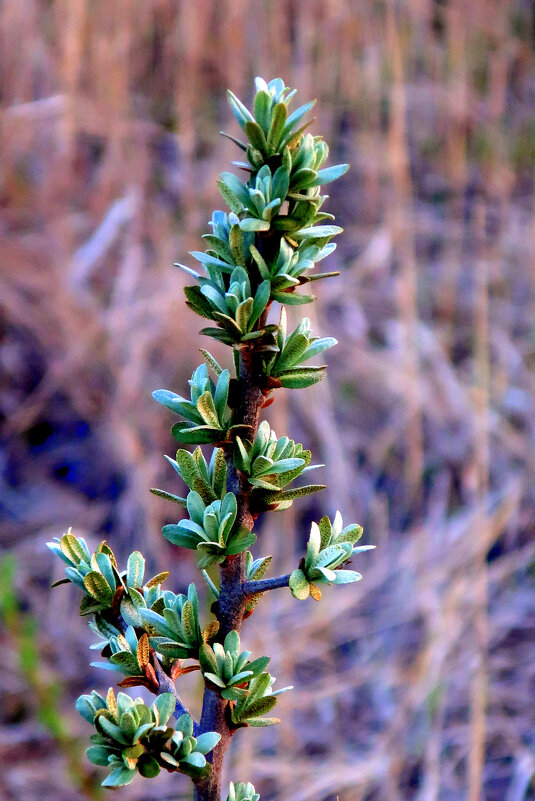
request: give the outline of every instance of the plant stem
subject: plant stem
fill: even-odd
[[[250,581],[242,583],[242,591],[245,596],[249,596],[258,593],[260,593],[274,589],[288,587],[289,585],[290,573],[282,576],[255,581]]]
[[[192,717],[194,728],[194,735],[200,726],[193,718],[189,712],[183,704],[176,688],[175,682],[165,673],[158,658],[154,654],[152,661],[153,666],[157,677],[159,686],[158,695],[165,693],[170,693],[174,696],[176,704],[175,715],[177,718],[186,713]]]
[[[212,770],[210,776],[194,785],[194,801],[220,801],[223,761],[233,733],[229,727],[226,713],[228,702],[212,691],[205,687],[199,732],[215,731],[221,734],[220,742],[213,751],[211,756]],[[223,639],[230,630],[240,631],[243,620],[246,598],[242,588],[245,580],[246,554],[242,553],[234,557],[227,558],[221,566],[220,575],[220,591],[217,616],[220,624],[218,639]],[[254,348],[245,346],[240,352],[240,369],[238,379],[237,405],[233,415],[233,423],[251,426],[250,438],[254,439],[258,426],[260,412],[265,399],[258,384],[260,373]],[[243,526],[252,531],[254,521],[250,508],[248,490],[244,487],[243,478],[234,465],[232,452],[227,452],[228,477],[227,490],[236,494],[237,506],[236,526]]]

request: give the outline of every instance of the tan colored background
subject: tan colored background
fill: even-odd
[[[288,432],[313,449],[329,490],[265,521],[256,553],[274,553],[281,572],[292,568],[312,517],[341,508],[347,523],[357,518],[377,550],[359,560],[366,578],[359,586],[328,590],[321,605],[295,603],[287,592],[272,593],[247,626],[244,642],[254,651],[270,653],[278,682],[297,686],[279,702],[282,724],[274,730],[240,732],[235,739],[227,778],[252,780],[266,801],[520,801],[533,798],[535,661],[532,641],[535,620],[534,461],[535,295],[533,177],[535,158],[534,16],[531,3],[511,0],[261,2],[257,0],[4,0],[0,7],[1,114],[0,259],[2,460],[0,466],[1,543],[17,559],[16,586],[23,610],[0,634],[2,645],[0,736],[2,792],[8,801],[94,798],[97,775],[71,745],[75,734],[81,748],[88,730],[71,707],[77,694],[93,686],[106,689],[109,675],[88,669],[90,635],[76,615],[76,592],[46,586],[61,574],[43,544],[70,525],[94,544],[104,536],[122,556],[140,546],[156,570],[173,566],[176,591],[195,575],[192,555],[166,546],[158,531],[173,510],[147,492],[152,485],[179,490],[161,454],[173,452],[168,414],[150,400],[150,392],[161,385],[181,392],[198,359],[200,321],[183,305],[183,276],[170,265],[198,246],[213,208],[222,207],[214,180],[239,154],[217,131],[238,132],[223,95],[228,86],[249,103],[254,75],[282,76],[303,101],[318,97],[315,128],[330,141],[334,161],[351,161],[352,172],[331,186],[330,207],[346,230],[329,265],[343,276],[318,286],[319,304],[307,308],[316,331],[337,336],[341,344],[328,356],[330,381],[314,389],[279,393],[270,418],[280,434]],[[189,798],[188,780],[135,783],[120,796],[136,800]],[[19,663],[25,642],[16,632],[37,626],[37,652]],[[63,735],[37,721],[47,704],[62,718]],[[195,708],[199,689],[189,682]]]

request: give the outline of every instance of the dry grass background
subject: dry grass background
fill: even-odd
[[[289,430],[325,462],[326,493],[264,521],[258,553],[274,552],[280,569],[290,569],[312,516],[341,509],[346,519],[359,519],[377,550],[362,559],[364,582],[329,592],[322,605],[298,604],[286,593],[271,593],[245,630],[250,649],[270,653],[278,680],[297,687],[280,701],[282,724],[274,730],[238,734],[228,768],[230,779],[252,779],[266,801],[521,801],[534,798],[535,732],[535,490],[535,230],[533,190],[535,159],[535,21],[530,0],[277,1],[243,0],[6,0],[0,5],[1,135],[0,248],[2,467],[0,475],[1,543],[18,558],[17,586],[26,609],[39,619],[40,673],[45,683],[60,674],[65,681],[61,707],[71,731],[88,734],[71,709],[74,696],[90,686],[107,687],[107,676],[88,670],[88,631],[75,614],[75,592],[45,589],[60,573],[43,544],[70,524],[94,543],[105,536],[122,555],[139,546],[157,569],[172,566],[180,589],[194,573],[191,556],[167,547],[158,531],[170,508],[147,493],[150,486],[174,487],[161,453],[173,451],[168,418],[149,396],[160,385],[180,391],[197,361],[199,320],[183,306],[182,277],[169,266],[197,246],[213,208],[221,206],[214,180],[236,155],[217,130],[236,130],[223,96],[227,86],[249,100],[253,76],[283,76],[305,98],[318,97],[316,130],[327,138],[337,159],[351,161],[352,172],[333,186],[330,207],[346,230],[329,265],[343,276],[321,286],[312,325],[342,342],[329,358],[330,382],[307,391],[278,394],[271,418],[280,434]],[[35,720],[35,696],[18,668],[16,640],[2,632],[1,797],[11,800],[95,798],[88,775],[66,771],[66,751]],[[137,783],[121,795],[134,801],[178,797],[188,784],[163,780]]]

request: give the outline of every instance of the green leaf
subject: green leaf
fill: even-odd
[[[197,643],[197,624],[192,603],[189,600],[185,602],[182,612],[182,623],[185,635],[186,635],[188,643]]]
[[[217,449],[214,462],[213,477],[213,486],[215,494],[219,497],[227,491],[227,466],[223,449]]]
[[[128,651],[120,651],[110,656],[110,661],[112,665],[116,665],[121,668],[121,671],[127,675],[139,675],[140,671],[136,657]]]
[[[116,578],[109,555],[102,553],[95,553],[95,558],[100,571],[106,580],[110,588],[114,589],[116,586]]]
[[[140,757],[138,763],[138,770],[141,776],[145,778],[155,778],[160,772],[160,766],[154,757],[147,753]]]
[[[210,752],[219,742],[221,738],[221,734],[214,732],[207,732],[202,734],[197,737],[196,751],[202,754],[206,754]]]
[[[317,173],[314,169],[306,168],[302,168],[292,174],[290,181],[293,192],[312,186],[317,174]]]
[[[98,727],[113,740],[124,745],[129,745],[129,740],[117,725],[112,722],[102,715],[97,718]]]
[[[281,719],[275,718],[268,718],[259,717],[255,718],[246,720],[247,725],[253,727],[266,727],[272,725],[279,724]]]
[[[183,547],[189,549],[196,550],[199,541],[199,537],[185,530],[178,524],[167,524],[162,529],[162,535],[173,544],[179,547]]]
[[[219,377],[223,371],[223,369],[216,360],[206,349],[200,348],[200,351],[208,365],[213,371]]]
[[[220,180],[217,183],[220,193],[223,199],[234,213],[239,214],[243,208],[243,204],[238,196],[234,192],[230,190],[224,181]],[[206,314],[201,316],[207,316]]]
[[[200,477],[196,477],[194,481],[193,486],[193,490],[199,494],[205,504],[210,504],[219,497],[218,496],[209,484]]]
[[[273,695],[267,695],[255,701],[251,704],[248,704],[246,708],[246,715],[248,719],[263,715],[273,709],[277,702],[277,697]]]
[[[238,632],[235,630],[231,630],[226,636],[224,642],[224,647],[226,651],[233,653],[240,653],[240,638]]]
[[[271,678],[269,673],[263,673],[250,682],[249,694],[246,699],[246,706],[263,697],[270,685]]]
[[[218,414],[216,410],[213,397],[210,391],[206,391],[197,399],[197,407],[206,425],[216,429],[220,428],[220,423]]]
[[[321,238],[334,236],[340,234],[343,230],[341,227],[333,225],[327,225],[323,226],[313,226],[299,230],[296,234],[296,237],[303,238]]]
[[[121,715],[120,722],[120,726],[121,730],[125,733],[128,738],[132,738],[135,733],[137,726],[133,716],[131,712],[125,712]],[[134,755],[139,757],[139,752]],[[134,754],[127,755],[131,758]]]
[[[204,674],[205,673],[213,673],[217,676],[218,668],[218,664],[213,650],[208,644],[203,644],[199,650],[199,660]]]
[[[246,300],[239,304],[236,310],[236,322],[239,327],[241,332],[245,334],[248,330],[249,326],[249,321],[253,307],[253,298],[247,298]]]
[[[313,100],[296,109],[293,113],[288,116],[283,133],[285,137],[288,136],[294,127],[314,106],[317,100]]]
[[[314,484],[295,488],[288,490],[283,490],[277,493],[270,493],[265,495],[263,500],[268,504],[278,502],[276,501],[291,500],[297,498],[306,496],[322,490],[326,488],[326,485],[318,484]]]
[[[206,765],[206,760],[202,753],[195,751],[185,757],[180,759],[180,764],[185,763],[199,769],[202,768]]]
[[[263,153],[267,152],[268,148],[266,137],[263,130],[258,123],[249,121],[245,125],[244,130],[252,146],[256,149]]]
[[[349,164],[341,164],[334,166],[319,170],[315,179],[309,186],[315,187],[335,180],[345,174],[349,168]]]
[[[247,145],[240,140],[229,134],[222,131],[220,131],[219,134],[226,138],[227,138],[235,143],[238,147],[244,151],[248,150],[247,149]]]
[[[299,294],[292,292],[273,292],[271,297],[275,300],[286,305],[301,305],[314,302],[316,296]]]
[[[283,372],[278,377],[281,382],[282,387],[294,389],[305,388],[315,384],[322,380],[325,376],[326,369],[323,365],[319,367],[295,368]]]
[[[238,530],[230,535],[225,551],[229,556],[233,556],[244,551],[256,542],[256,534],[242,526]]]
[[[140,615],[136,606],[128,596],[126,596],[122,599],[120,608],[121,610],[121,614],[126,624],[135,627],[141,627],[143,622],[141,615]]]
[[[236,118],[241,127],[244,128],[247,122],[253,122],[254,118],[244,105],[231,90],[227,90],[227,95],[229,103]]]
[[[253,675],[257,675],[262,672],[265,671],[270,659],[269,657],[260,657],[246,665],[247,669],[253,673]]]
[[[165,725],[167,722],[174,714],[176,706],[176,702],[172,693],[163,693],[157,697],[154,703],[158,709],[160,718],[160,725]]]
[[[185,286],[184,290],[188,307],[198,315],[206,319],[213,319],[212,314],[212,307],[201,291],[199,286]]]
[[[331,337],[323,337],[325,338],[320,338],[310,344],[307,349],[302,360],[304,361],[312,358],[318,354],[327,350],[338,344],[338,342],[335,338]]]
[[[84,719],[88,722],[92,724],[94,720],[95,714],[95,709],[89,700],[89,697],[82,695],[76,700],[75,704],[75,708]]]
[[[281,141],[287,119],[287,107],[285,103],[279,102],[273,107],[271,115],[271,124],[267,139],[267,146],[270,152],[275,153]]]
[[[180,423],[176,423],[171,430],[173,435],[178,442],[186,444],[206,444],[219,441],[222,437],[222,430],[209,425],[190,426]]]
[[[179,449],[176,454],[176,460],[179,470],[181,476],[190,489],[194,488],[193,486],[195,478],[198,477],[198,468],[191,454],[187,451],[183,449]]]
[[[302,570],[298,569],[293,571],[289,580],[289,585],[292,595],[299,600],[305,600],[310,595],[310,585],[305,575]]]
[[[205,678],[213,684],[220,688],[225,688],[226,685],[223,679],[215,673],[211,672],[205,672],[204,674]]]
[[[84,578],[84,585],[88,593],[100,603],[106,606],[110,605],[113,595],[112,590],[101,573],[94,571],[90,571]]]
[[[260,472],[260,475],[276,475],[290,471],[302,466],[304,466],[304,460],[300,458],[287,458],[277,461],[269,467],[267,467]]]
[[[102,783],[102,787],[118,787],[127,785],[131,783],[136,775],[136,770],[131,770],[125,767],[119,767],[110,774]]]
[[[97,745],[89,747],[86,751],[86,755],[90,762],[96,765],[101,766],[108,766],[109,758],[113,752],[105,746]]]
[[[202,238],[207,242],[211,250],[217,254],[217,257],[230,264],[232,263],[232,254],[228,245],[225,241],[211,234],[204,234]]]
[[[241,221],[240,222],[240,227],[242,231],[251,232],[265,231],[269,230],[270,226],[270,221],[262,220],[255,218],[248,217]]]
[[[142,555],[139,551],[135,551],[128,557],[127,570],[127,587],[135,587],[139,588],[143,586],[143,581],[145,566],[145,561]]]
[[[270,127],[271,113],[271,109],[273,102],[271,95],[267,92],[262,90],[256,93],[254,100],[254,115],[258,124],[260,125],[264,133],[267,134]]]
[[[362,575],[355,571],[342,569],[334,571],[335,573],[335,578],[333,582],[335,584],[343,584],[356,582],[362,580]]]
[[[154,629],[172,641],[176,641],[176,632],[168,626],[164,618],[152,610],[145,609],[139,611],[146,625],[147,624],[154,627]]]
[[[238,265],[245,265],[246,261],[246,256],[244,248],[244,237],[239,225],[237,223],[231,226],[229,234],[229,245],[234,261]]]
[[[170,501],[179,505],[185,507],[186,503],[186,499],[180,496],[175,495],[164,490],[159,489],[155,488],[151,488],[149,491],[154,495],[163,499]]]
[[[271,284],[269,280],[264,280],[259,286],[256,292],[248,324],[249,329],[252,328],[266,308],[269,301],[271,288]]]
[[[60,541],[60,548],[63,554],[69,558],[76,566],[82,561],[87,561],[87,557],[82,547],[75,536],[69,533],[63,535]]]

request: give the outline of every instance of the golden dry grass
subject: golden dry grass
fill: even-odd
[[[340,507],[346,519],[360,519],[377,550],[362,561],[365,580],[356,587],[330,591],[321,605],[298,604],[287,594],[270,594],[246,630],[247,646],[273,655],[274,673],[297,688],[280,701],[282,723],[275,731],[239,733],[228,768],[229,778],[253,780],[265,801],[522,801],[535,798],[530,779],[535,766],[533,697],[535,404],[533,169],[535,165],[533,11],[528,1],[335,0],[283,1],[207,0],[4,0],[0,7],[1,137],[0,248],[2,467],[0,494],[2,544],[18,556],[20,594],[39,620],[44,674],[66,673],[65,713],[80,735],[84,733],[69,704],[89,684],[104,687],[108,678],[88,671],[87,629],[73,614],[75,596],[63,588],[47,594],[52,567],[43,542],[71,525],[94,542],[105,535],[122,555],[139,546],[159,569],[172,563],[180,587],[193,576],[194,560],[165,546],[158,530],[171,511],[147,489],[174,484],[160,454],[173,452],[167,417],[149,398],[159,385],[180,390],[197,362],[199,320],[183,306],[183,278],[169,266],[197,246],[213,208],[221,205],[214,180],[236,154],[218,129],[236,130],[223,97],[227,86],[248,100],[253,75],[281,76],[305,98],[318,97],[316,130],[325,135],[338,159],[352,162],[352,173],[332,187],[331,207],[347,230],[330,265],[343,275],[322,287],[311,315],[315,330],[339,337],[328,384],[278,397],[270,415],[275,426],[309,445],[326,468],[327,493],[264,522],[258,552],[272,552],[281,571],[291,568],[311,517]],[[64,773],[64,756],[36,723],[12,645],[4,637],[3,708],[0,730],[3,791],[9,800],[85,797]],[[166,781],[141,782],[123,795],[132,799],[179,798]]]

